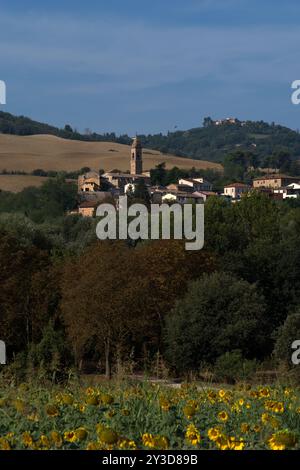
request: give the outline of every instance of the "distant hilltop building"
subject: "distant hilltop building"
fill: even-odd
[[[203,123],[204,127],[217,126],[232,125],[236,125],[243,126],[247,123],[245,121],[241,121],[237,118],[233,117],[228,117],[224,119],[213,120],[209,117],[205,117]]]
[[[221,119],[223,120],[218,120],[214,121],[214,123],[217,127],[218,126],[226,124],[237,124],[239,122],[237,118],[235,118],[229,117],[231,118]]]
[[[239,119],[232,117],[227,117],[229,118],[213,121],[213,124],[216,126],[220,126],[228,124],[234,125],[233,124],[242,126],[246,125],[246,122],[244,121],[240,121]]]

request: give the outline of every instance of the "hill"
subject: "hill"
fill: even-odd
[[[273,123],[269,124],[262,121],[242,121],[237,120],[233,123],[226,122],[217,126],[211,118],[205,118],[202,126],[187,130],[180,130],[166,134],[146,135],[140,135],[144,147],[158,151],[164,154],[169,154],[179,157],[218,162],[223,162],[224,157],[229,153],[239,150],[254,153],[260,166],[268,166],[269,164],[266,160],[274,154],[284,152],[290,155],[293,160],[299,159],[300,153],[300,134],[286,127]],[[118,136],[114,133],[99,134],[94,132],[89,132],[81,134],[67,125],[62,129],[32,120],[23,116],[15,116],[8,113],[0,112],[0,133],[23,136],[38,135],[51,135],[74,141],[93,142],[111,142],[117,144],[131,144],[131,138],[126,134]]]
[[[204,126],[184,131],[177,131],[164,135],[160,134],[158,135],[140,136],[145,146],[150,146],[163,152],[169,152],[178,156],[187,156],[192,158],[223,162],[224,157],[228,154],[236,151],[249,152],[255,154],[259,165],[264,166],[266,163],[266,159],[272,155],[284,152],[290,155],[293,160],[299,159],[300,153],[300,134],[288,128],[278,125],[266,123],[262,121],[257,122],[249,121],[242,122],[238,121],[233,124],[227,123],[217,126],[209,117]]]
[[[129,170],[130,156],[130,146],[111,142],[88,142],[65,139],[51,135],[43,135],[21,136],[4,134],[0,134],[0,171],[23,171],[29,173],[36,169],[63,171],[76,171],[83,167],[88,167],[96,169],[103,169],[107,171],[114,169],[118,169],[122,171]],[[145,171],[149,170],[162,162],[166,162],[166,167],[169,168],[176,166],[180,168],[187,169],[194,167],[198,169],[206,169],[210,168],[214,169],[221,170],[221,166],[215,163],[182,158],[167,154],[163,154],[156,150],[152,150],[144,149],[144,167]]]

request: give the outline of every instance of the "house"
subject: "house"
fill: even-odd
[[[78,213],[82,215],[84,217],[94,217],[98,204],[99,206],[99,201],[93,200],[89,201],[85,201],[80,204],[78,208]]]
[[[220,126],[226,124],[235,124],[239,123],[239,120],[237,118],[231,117],[229,117],[225,119],[221,119],[214,121],[213,122],[215,126]]]
[[[134,184],[137,180],[142,179],[144,180],[145,184],[150,184],[151,179],[147,176],[138,174],[122,173],[108,172],[102,175],[102,177],[106,179],[112,186],[120,190],[124,193],[125,191],[125,187],[128,187],[128,185],[134,185]]]
[[[172,183],[166,186],[166,188],[167,190],[172,191],[176,191],[187,192],[191,193],[195,191],[194,190],[192,186],[178,183]]]
[[[161,200],[164,203],[174,203],[176,202],[180,204],[184,204],[188,202],[201,203],[203,202],[203,198],[199,195],[197,193],[193,193],[178,191],[174,191],[172,192],[166,192],[162,195]]]
[[[150,185],[151,180],[149,172],[143,174],[143,152],[142,145],[137,135],[133,140],[131,149],[130,162],[130,173],[112,172],[108,172],[101,176],[104,178],[113,186],[118,189],[124,194],[126,188],[130,187],[128,185],[134,185],[135,182],[140,179],[143,179],[145,183]]]
[[[233,199],[240,199],[242,195],[242,194],[247,193],[250,189],[251,188],[247,185],[246,184],[237,182],[238,183],[233,183],[225,186],[224,189],[224,195],[232,198]]]
[[[111,199],[119,196],[119,192],[116,190],[112,189],[108,191],[83,192],[78,194],[78,199],[80,203],[86,201],[90,202],[95,201],[99,203],[102,202],[107,199]]]
[[[216,192],[210,191],[196,191],[192,194],[199,196],[203,199],[204,202],[209,198],[213,196],[217,196],[218,194]]]
[[[195,191],[212,191],[212,189],[213,185],[209,182],[207,181],[202,178],[183,178],[179,180],[179,185],[183,185],[189,187],[190,187]]]
[[[165,193],[166,192],[166,188],[163,186],[158,185],[154,186],[150,186],[149,189],[150,194],[151,198],[151,202],[155,204],[161,204],[162,202],[162,197]]]
[[[102,175],[96,171],[90,171],[78,177],[78,199],[79,203],[77,213],[87,217],[91,217],[95,216],[95,210],[100,203],[106,200],[113,200],[126,192],[131,185],[134,188],[137,181],[143,179],[146,185],[150,186],[151,179],[149,172],[143,174],[142,146],[137,136],[135,137],[131,148],[130,159],[130,167],[131,173],[124,173],[112,171]]]
[[[79,176],[78,179],[78,191],[79,193],[84,192],[95,192],[100,190],[100,176],[99,172],[93,171],[91,171]]]
[[[267,175],[257,178],[256,177],[253,181],[253,186],[255,189],[260,188],[268,188],[277,189],[288,186],[292,183],[298,183],[300,179],[300,178],[290,176],[281,174],[273,174],[271,175]]]
[[[285,187],[276,189],[274,189],[274,193],[279,194],[277,195],[281,194],[283,199],[289,198],[294,199],[295,199],[300,197],[300,184],[298,183],[291,183]]]
[[[95,193],[101,191],[101,186],[107,190],[107,188],[114,193],[118,192],[122,194],[124,193],[124,189],[127,185],[132,184],[139,179],[143,179],[149,185],[151,180],[149,172],[144,174],[143,171],[142,144],[137,136],[133,139],[130,156],[130,173],[112,172],[108,172],[100,176],[100,173],[96,171],[90,171],[85,174],[78,177],[78,193],[82,195],[86,195],[89,193]]]

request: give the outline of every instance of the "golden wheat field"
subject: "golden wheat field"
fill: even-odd
[[[108,142],[88,142],[67,140],[55,136],[47,135],[19,136],[0,134],[0,172],[4,169],[11,171],[16,170],[30,172],[36,169],[63,171],[75,171],[86,166],[95,169],[103,168],[106,172],[115,169],[123,171],[129,170],[130,156],[130,146]],[[222,170],[221,165],[211,162],[188,159],[177,157],[173,155],[164,155],[159,152],[154,150],[144,149],[143,159],[145,172],[162,162],[166,162],[167,169],[177,165],[180,168],[189,169],[193,167],[200,169],[212,168]]]
[[[42,185],[47,179],[46,177],[42,177],[29,175],[0,175],[0,190],[5,191],[16,192],[20,192],[25,188],[31,186],[38,187]]]
[[[117,449],[156,449],[165,450],[170,449],[243,450],[256,449],[277,450],[300,449],[300,394],[295,389],[278,386],[268,387],[264,386],[252,388],[245,385],[231,389],[218,389],[200,388],[191,384],[184,384],[177,388],[170,388],[156,384],[138,383],[104,384],[100,386],[67,385],[63,387],[45,387],[29,385],[25,383],[18,387],[2,386],[0,390],[0,450],[19,449],[39,450],[58,449],[112,450]]]

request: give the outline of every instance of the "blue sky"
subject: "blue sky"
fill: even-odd
[[[81,131],[87,128],[100,132],[113,131],[120,133],[142,133],[165,132],[177,126],[182,129],[199,126],[206,115],[215,118],[231,116],[247,119],[273,121],[295,128],[300,127],[300,106],[291,105],[291,82],[300,78],[300,30],[299,26],[300,2],[295,0],[153,0],[63,0],[23,1],[1,0],[0,13],[0,80],[5,80],[7,87],[7,105],[0,108],[15,114],[21,114],[59,126],[69,123]]]

